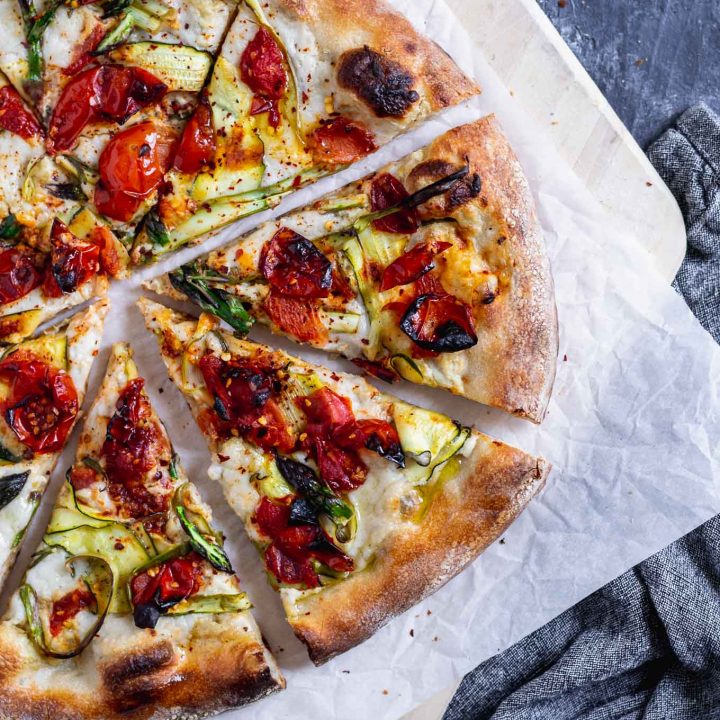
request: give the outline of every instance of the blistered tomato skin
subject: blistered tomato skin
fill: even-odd
[[[400,180],[387,172],[374,178],[371,185],[370,195],[372,212],[377,212],[389,209],[398,205],[409,196]],[[419,216],[415,208],[401,208],[395,212],[373,221],[373,226],[377,231],[404,234],[413,234],[420,226]]]
[[[43,278],[42,271],[36,265],[32,256],[16,248],[10,248],[0,252],[0,304],[10,303],[23,297],[42,284]]]
[[[283,227],[278,230],[270,240],[265,243],[262,249],[259,264],[262,275],[280,295],[297,298],[323,298],[329,295],[333,279],[331,263],[325,255],[316,248],[314,244],[294,231]]]
[[[121,393],[116,404],[116,410],[108,424],[105,441],[100,455],[105,459],[105,469],[110,497],[122,510],[124,515],[138,520],[154,516],[145,525],[150,530],[156,530],[164,524],[164,514],[168,508],[172,485],[165,473],[159,472],[160,491],[151,492],[147,487],[146,476],[159,466],[161,459],[169,454],[169,449],[161,429],[153,418],[148,398],[143,392],[144,382],[143,378],[136,378],[128,383]]]
[[[332,119],[318,127],[312,134],[312,141],[314,156],[317,162],[333,165],[341,165],[348,164],[368,155],[377,149],[377,145],[371,132],[359,122],[341,116]]]
[[[186,124],[175,154],[174,167],[181,172],[191,174],[197,173],[212,163],[216,149],[216,139],[212,116],[212,112],[206,97],[203,96],[190,119]]]
[[[263,310],[274,325],[281,331],[301,342],[307,342],[321,344],[327,339],[328,333],[316,308],[305,299],[288,297],[280,294],[273,289],[263,302]]]
[[[167,91],[167,86],[143,68],[114,65],[103,65],[87,69],[74,76],[66,85],[55,107],[50,123],[48,149],[54,153],[63,152],[72,148],[85,126],[89,123],[104,120],[122,124],[141,109],[160,100]]]
[[[422,349],[434,352],[456,352],[469,349],[477,344],[478,340],[471,311],[468,305],[448,294],[425,294],[418,297],[411,303],[400,322],[400,327],[407,336]]]
[[[11,85],[6,85],[0,88],[0,127],[27,140],[36,137],[42,137],[42,129],[34,116],[25,106],[18,92]]]
[[[100,269],[100,248],[96,244],[83,242],[77,239],[57,217],[52,224],[51,235],[52,251],[43,286],[43,292],[48,297],[57,297],[75,292],[78,288],[97,274]]]
[[[37,454],[56,452],[62,448],[78,413],[78,395],[71,377],[63,371],[52,367],[30,353],[19,351],[0,363],[0,377],[10,385],[9,394],[1,407],[6,421],[19,440],[32,451]]]
[[[438,242],[436,243],[423,243],[415,246],[391,263],[383,272],[380,288],[383,292],[398,286],[408,284],[416,281],[422,276],[434,268],[434,258],[452,246],[449,242]]]
[[[170,129],[157,125],[151,121],[144,121],[117,133],[104,149],[99,158],[100,181],[95,188],[94,203],[99,212],[118,221],[126,222],[131,219],[145,199],[158,188],[171,165],[177,139]]]
[[[240,59],[240,71],[242,80],[250,87],[254,94],[250,114],[255,115],[268,112],[268,122],[273,127],[278,127],[281,119],[278,103],[288,88],[288,78],[284,62],[284,55],[275,38],[268,28],[261,26],[257,33],[248,44]]]

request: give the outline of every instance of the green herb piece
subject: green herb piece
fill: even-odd
[[[185,508],[181,505],[177,505],[175,509],[182,527],[188,535],[191,547],[199,554],[210,562],[218,570],[228,573],[234,573],[233,569],[229,559],[223,549],[211,535],[203,535],[200,530],[187,516]]]

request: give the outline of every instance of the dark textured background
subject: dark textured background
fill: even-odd
[[[691,105],[702,100],[720,112],[720,0],[559,0],[537,0],[608,99],[615,110],[643,148],[660,134],[677,115]]]

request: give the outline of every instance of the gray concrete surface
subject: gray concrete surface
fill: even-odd
[[[703,100],[720,113],[720,0],[537,0],[643,148],[663,131],[677,115],[693,104]]]

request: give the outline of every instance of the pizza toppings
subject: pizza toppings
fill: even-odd
[[[358,121],[339,116],[332,119],[322,124],[312,133],[312,144],[316,161],[326,164],[335,165],[344,165],[349,164],[375,151],[377,147],[374,137],[370,131]]]
[[[277,581],[286,585],[302,585],[308,588],[318,587],[321,583],[318,571],[322,571],[321,565],[337,573],[348,573],[354,569],[353,560],[338,549],[327,539],[317,520],[317,511],[313,514],[311,505],[305,503],[305,513],[293,512],[293,508],[304,503],[301,499],[291,501],[287,499],[273,500],[263,497],[256,509],[253,520],[261,534],[271,540],[264,555],[267,568]]]
[[[198,173],[212,162],[216,152],[216,140],[212,117],[212,113],[207,97],[203,94],[193,114],[185,126],[174,157],[174,167],[181,172],[192,174]]]
[[[433,260],[435,256],[440,254],[452,246],[449,242],[442,241],[435,243],[422,243],[415,246],[395,260],[383,271],[380,288],[381,291],[386,291],[395,287],[415,282],[426,273],[435,267]]]
[[[277,392],[278,383],[273,370],[250,359],[235,358],[227,362],[211,354],[206,354],[200,361],[200,369],[208,389],[214,397],[214,409],[220,434],[226,436],[239,433],[265,450],[276,449],[282,452],[289,452],[294,447],[295,441],[273,396]]]
[[[286,91],[288,86],[288,78],[284,63],[285,59],[282,50],[272,32],[263,25],[248,44],[240,59],[240,71],[242,80],[248,85],[255,95],[251,104],[250,114],[255,115],[268,112],[268,122],[273,127],[278,127],[281,119],[278,102]]]
[[[167,91],[167,86],[152,74],[141,68],[116,65],[102,65],[85,70],[77,75],[65,86],[52,115],[49,130],[49,144],[52,152],[62,152],[71,149],[84,128],[87,124],[101,120],[123,124],[141,109],[161,99]]]
[[[339,62],[338,79],[340,86],[351,91],[366,103],[374,112],[377,117],[403,117],[412,105],[420,99],[419,93],[412,88],[414,81],[409,72],[398,63],[384,56],[367,46],[344,53]]]
[[[0,251],[0,304],[5,304],[13,302],[25,296],[42,283],[43,275],[36,265],[35,254],[15,247]]]
[[[271,291],[264,301],[262,308],[272,323],[278,327],[281,331],[293,337],[298,341],[321,344],[327,339],[328,334],[327,329],[316,308],[305,300],[286,297]]]
[[[198,592],[201,580],[203,560],[197,553],[192,552],[184,556],[174,558],[134,575],[130,582],[130,589],[135,625],[140,628],[154,628],[160,616],[174,606]]]
[[[168,445],[160,427],[154,419],[149,401],[143,390],[145,381],[141,378],[136,378],[128,383],[121,393],[116,403],[116,410],[108,424],[106,437],[101,453],[105,460],[105,471],[110,497],[130,517],[137,519],[150,518],[146,524],[147,529],[157,532],[164,525],[164,516],[168,509],[171,489],[171,479],[159,470],[160,461],[169,455]]]
[[[75,292],[80,286],[96,275],[100,268],[100,248],[96,244],[79,241],[68,229],[63,222],[56,218],[53,223],[51,230],[51,238],[52,248],[49,267],[44,280],[43,289],[45,295],[49,297],[57,297]]]
[[[74,423],[78,410],[78,395],[72,379],[65,371],[54,368],[28,352],[20,351],[0,362],[0,378],[9,384],[9,393],[1,406],[6,421],[19,440],[35,453],[53,453],[61,449]]]
[[[175,143],[175,134],[168,128],[157,125],[151,121],[144,121],[116,134],[104,149],[99,158],[100,181],[95,188],[94,203],[100,213],[124,223],[130,220],[145,200],[158,188],[171,165]]]
[[[415,299],[406,310],[400,322],[400,328],[420,348],[433,352],[456,352],[469,349],[477,344],[478,340],[470,307],[466,303],[445,292],[439,293],[422,294]]]
[[[376,212],[383,211],[398,206],[409,197],[408,192],[400,181],[391,174],[385,173],[373,178],[370,191],[371,211]],[[413,234],[418,228],[420,223],[417,211],[414,207],[402,207],[395,212],[373,220],[373,227],[382,232]]]
[[[18,92],[10,85],[0,86],[0,128],[4,129],[25,139],[42,136],[42,130],[34,115],[25,106]]]
[[[71,591],[59,599],[53,602],[50,615],[49,626],[50,632],[53,637],[57,637],[70,621],[80,612],[85,609],[92,608],[96,605],[95,597],[92,594],[86,587],[80,587]]]
[[[290,229],[283,227],[278,230],[270,240],[266,242],[262,249],[259,264],[260,270],[263,276],[278,294],[288,297],[299,298],[323,298],[329,295],[333,279],[332,266],[329,260],[308,240]]]

